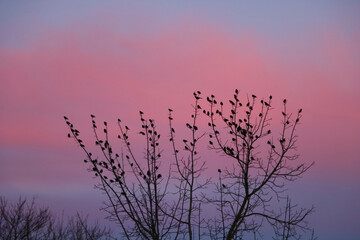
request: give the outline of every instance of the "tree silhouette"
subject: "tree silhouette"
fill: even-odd
[[[178,143],[173,125],[173,110],[169,108],[169,137],[172,154],[172,164],[163,166],[161,159],[163,153],[159,145],[160,134],[157,130],[155,120],[145,118],[144,113],[140,110],[141,129],[138,133],[145,139],[144,146],[145,151],[142,157],[138,157],[142,149],[134,149],[129,136],[130,129],[118,119],[119,135],[124,147],[120,153],[116,153],[110,142],[107,122],[104,122],[101,135],[94,115],[91,115],[92,127],[95,137],[95,144],[100,148],[101,158],[91,153],[80,138],[79,132],[68,119],[64,117],[70,131],[68,137],[73,138],[84,151],[87,157],[84,161],[100,182],[95,186],[106,194],[108,201],[103,209],[108,213],[109,218],[120,225],[122,234],[125,239],[228,239],[242,239],[251,236],[255,239],[261,234],[261,228],[268,223],[274,230],[275,239],[297,239],[301,237],[301,232],[310,230],[305,219],[314,209],[297,208],[285,193],[285,183],[296,180],[308,170],[313,164],[298,163],[298,155],[296,151],[297,136],[296,131],[302,116],[301,108],[295,115],[287,112],[287,101],[283,99],[280,134],[274,135],[270,128],[270,114],[273,109],[272,98],[258,100],[255,95],[247,96],[244,103],[239,100],[239,90],[235,91],[227,106],[217,101],[214,94],[206,98],[205,107],[201,105],[202,98],[200,91],[194,92],[194,103],[190,122],[185,124],[189,136]],[[217,181],[206,177],[206,162],[201,160],[198,147],[205,134],[209,136],[208,148],[218,157],[224,160],[223,168],[217,170],[218,176]],[[200,133],[198,119],[203,114],[208,120],[208,129]],[[214,218],[202,213],[202,206],[218,210],[218,214]],[[275,205],[281,203],[286,206],[281,210],[275,210]],[[210,189],[214,190],[211,195],[205,193]]]
[[[63,240],[80,240],[84,239],[91,240],[108,240],[112,239],[109,229],[101,228],[97,225],[90,226],[87,221],[87,218],[78,214],[74,217],[70,218],[67,222],[57,218],[51,213],[47,207],[37,207],[34,200],[30,202],[25,199],[20,198],[16,204],[8,204],[7,200],[3,197],[0,197],[0,240]]]

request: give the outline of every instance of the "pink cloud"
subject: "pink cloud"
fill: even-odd
[[[167,107],[173,107],[180,123],[190,115],[191,96],[194,90],[201,90],[206,94],[213,93],[221,98],[232,95],[233,88],[239,88],[245,97],[247,93],[255,93],[260,96],[274,95],[279,104],[282,97],[289,98],[293,110],[302,107],[306,110],[302,130],[306,139],[302,140],[304,155],[308,156],[322,164],[328,164],[330,169],[335,170],[337,158],[332,158],[334,154],[338,157],[345,156],[343,167],[349,169],[359,154],[355,144],[359,131],[357,124],[360,119],[358,96],[354,94],[354,88],[358,88],[359,71],[356,67],[359,62],[358,55],[350,53],[359,50],[355,43],[343,38],[332,38],[326,33],[315,42],[305,46],[315,49],[320,46],[314,53],[307,49],[292,49],[291,43],[282,47],[288,50],[289,58],[282,56],[264,39],[249,32],[236,36],[211,26],[188,21],[176,29],[160,29],[152,33],[131,36],[96,28],[78,28],[47,32],[34,44],[22,49],[12,50],[0,49],[1,103],[2,110],[0,132],[2,145],[57,146],[64,146],[66,129],[62,121],[62,115],[70,115],[83,129],[88,127],[88,114],[95,114],[110,121],[120,116],[136,126],[137,112],[141,109],[160,122],[167,122]],[[92,136],[89,130],[86,136]]]

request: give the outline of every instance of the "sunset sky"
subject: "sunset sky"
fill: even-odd
[[[212,94],[223,100],[231,97],[235,88],[240,89],[240,96],[253,93],[260,97],[274,96],[274,106],[280,107],[283,98],[287,98],[290,110],[304,109],[304,116],[298,132],[300,161],[309,163],[315,160],[315,166],[289,188],[295,202],[305,207],[315,206],[316,212],[308,219],[319,239],[336,240],[351,240],[360,239],[360,58],[360,2],[355,1],[116,1],[0,1],[0,195],[14,200],[21,196],[36,197],[41,204],[48,205],[56,212],[71,214],[77,210],[95,215],[101,206],[102,196],[93,186],[94,181],[82,161],[85,157],[80,148],[66,137],[68,130],[63,118],[66,114],[82,133],[86,142],[93,144],[90,114],[96,115],[99,121],[108,121],[116,135],[116,121],[119,117],[134,129],[140,126],[138,111],[142,111],[166,129],[168,108],[174,109],[174,117],[179,128],[183,128],[191,113],[192,93],[198,89],[206,96]],[[164,141],[163,149],[167,148],[168,142]]]

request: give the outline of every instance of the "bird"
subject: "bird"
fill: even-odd
[[[91,118],[94,118],[95,116],[91,114]]]
[[[168,111],[170,112],[174,111],[173,110],[169,108]]]
[[[218,169],[218,172],[221,173],[222,172],[221,169]]]
[[[142,115],[144,113],[141,111],[139,111],[140,115]]]

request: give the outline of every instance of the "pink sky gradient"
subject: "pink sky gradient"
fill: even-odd
[[[52,200],[57,192],[66,195],[63,206],[70,206],[71,197],[81,198],[81,190],[90,196],[97,196],[97,191],[91,189],[93,181],[82,164],[83,153],[71,142],[66,139],[67,129],[62,118],[66,114],[84,135],[85,141],[93,142],[89,115],[94,114],[100,119],[109,121],[115,129],[116,118],[120,117],[133,128],[139,126],[138,111],[142,110],[150,117],[155,118],[162,128],[166,130],[168,106],[173,108],[176,122],[180,125],[189,119],[191,113],[192,91],[199,90],[206,95],[215,94],[220,99],[228,99],[236,88],[240,89],[242,97],[254,93],[260,97],[275,96],[275,107],[280,108],[282,98],[288,98],[290,109],[295,111],[300,107],[304,109],[304,117],[299,130],[299,153],[305,162],[316,161],[315,165],[298,184],[300,198],[308,205],[314,204],[318,210],[313,219],[321,234],[331,227],[330,233],[336,234],[336,226],[351,230],[351,236],[360,236],[354,221],[360,217],[359,203],[360,199],[360,150],[359,146],[360,126],[360,28],[351,35],[338,24],[321,29],[308,27],[297,35],[267,37],[251,27],[236,31],[191,14],[187,14],[159,27],[147,32],[146,21],[151,15],[140,17],[134,24],[139,30],[129,31],[107,28],[113,20],[124,21],[125,17],[108,18],[102,21],[80,21],[52,29],[41,27],[41,32],[26,43],[15,47],[0,46],[0,162],[0,193],[7,193],[13,197],[22,194],[38,194]],[[343,197],[341,206],[337,205],[339,199],[333,196],[336,188]],[[328,211],[338,213],[336,221],[327,217]],[[280,111],[276,108],[273,113],[275,121]],[[22,32],[13,26],[12,32]],[[105,16],[100,10],[98,15]],[[92,205],[97,206],[94,199]]]

